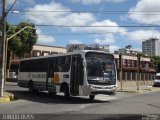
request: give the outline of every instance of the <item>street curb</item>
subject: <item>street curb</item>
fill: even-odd
[[[4,97],[0,97],[0,103],[10,102],[10,101],[14,100],[15,96],[14,98],[14,94],[6,92],[4,93]]]
[[[155,91],[153,92],[160,91],[160,88],[154,88],[149,91]]]
[[[135,90],[117,90],[117,92],[121,92],[132,93],[142,93],[148,91],[154,91],[152,92],[160,91],[160,88],[145,88],[147,89]]]
[[[140,90],[117,90],[117,92],[121,92],[132,93],[142,93],[144,91]]]

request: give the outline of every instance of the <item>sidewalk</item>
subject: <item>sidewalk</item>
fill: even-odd
[[[142,93],[150,91],[160,91],[160,87],[155,87],[151,86],[153,85],[153,83],[149,81],[150,82],[146,82],[142,81],[139,83],[139,90],[136,83],[136,81],[130,82],[131,81],[127,82],[123,82],[122,86],[122,90],[121,88],[121,84],[122,83],[118,82],[118,86],[117,91],[120,92],[136,93]]]
[[[4,93],[4,97],[0,97],[0,103],[10,102],[10,101],[14,100],[14,94],[13,94],[6,92]]]

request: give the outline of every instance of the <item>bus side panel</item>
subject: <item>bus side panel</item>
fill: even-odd
[[[63,72],[61,75],[61,82],[67,82],[65,83],[70,84],[70,72]]]
[[[52,78],[49,79],[51,82],[49,82],[49,85],[51,83],[52,85],[52,86],[56,85],[56,92],[60,92],[60,85],[63,83],[68,83],[66,84],[70,85],[70,72],[55,72],[54,74],[54,78]],[[53,81],[50,80],[52,79]]]
[[[84,92],[83,85],[80,85],[79,88],[79,94],[80,96],[84,95],[84,93],[83,90]]]
[[[29,81],[32,81],[33,83],[34,88],[42,90],[46,90],[46,72],[19,72],[18,77],[18,85],[21,87],[28,87]]]
[[[31,77],[31,74],[27,72],[19,72],[18,75],[18,81],[17,81],[19,86],[22,87],[28,87],[28,83]]]
[[[33,81],[34,88],[41,90],[46,90],[46,72],[32,72],[31,75],[31,79],[29,79]]]
[[[46,72],[32,72],[31,75],[31,79],[33,82],[33,84],[36,89],[45,90],[46,90]]]

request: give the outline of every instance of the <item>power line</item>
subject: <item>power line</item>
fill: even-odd
[[[112,32],[98,33],[72,33],[74,34],[70,33],[65,33],[67,34],[63,33],[62,34],[60,33],[61,34],[56,33],[46,34],[37,34],[42,36],[49,35],[57,35],[55,36],[64,35],[68,35],[66,36],[75,35],[81,35],[79,36],[84,35],[91,35],[96,34],[94,35],[100,34],[104,34],[117,33],[127,33],[127,31],[124,31],[120,32]]]
[[[93,25],[94,26],[80,25],[55,25],[49,24],[51,25],[47,24],[49,25],[45,24],[35,24],[35,26],[41,26],[54,27],[82,27],[82,28],[86,27],[90,28],[95,27],[104,27],[104,28],[106,27],[110,28],[123,27],[129,27],[133,28],[142,27],[146,28],[149,27],[160,27],[160,26],[156,25],[126,25],[114,26],[110,25],[106,26],[107,25],[102,26],[98,26],[97,24],[97,26]]]
[[[9,13],[17,1],[18,0],[15,0],[13,4],[11,6],[6,13],[6,15]]]
[[[160,26],[158,25],[116,25],[118,26],[110,25],[63,25],[49,24],[34,24],[35,26],[46,27],[57,27],[64,28],[62,27],[67,28],[71,28],[69,27],[74,28],[74,27],[77,28],[75,27],[80,28],[95,28],[93,27],[98,28],[100,27],[101,28],[121,28],[119,27],[128,28],[142,28],[140,27],[145,28],[160,28]],[[18,26],[16,25],[11,25],[14,26]]]
[[[59,13],[57,12],[62,13],[94,13],[97,14],[95,13],[104,14],[130,14],[145,15],[159,15],[160,13],[160,11],[97,11],[83,10],[73,10],[75,11],[67,10],[28,10],[16,9],[14,10],[22,12],[35,13],[42,13],[43,12],[48,13],[46,12],[51,13]]]

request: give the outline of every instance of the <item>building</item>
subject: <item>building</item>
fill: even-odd
[[[66,46],[67,52],[72,52],[78,50],[93,50],[104,51],[109,53],[109,45],[100,45],[96,43],[94,44],[69,44]]]
[[[140,65],[139,67],[138,58],[136,56],[122,55],[121,59],[122,65],[122,79],[126,81],[132,81],[137,79],[137,75],[138,71],[138,69],[141,75],[141,80],[153,80],[155,75],[155,71],[156,72],[152,66],[150,60],[150,58],[145,57],[141,57],[140,60]],[[117,68],[118,77],[119,77],[120,71],[120,58],[119,60],[120,55],[118,54],[114,54],[116,64]]]
[[[124,48],[122,48],[117,51],[115,51],[115,53],[118,52],[118,54],[129,55],[135,55],[140,51],[137,51],[131,48],[133,47],[130,45],[129,45]]]
[[[142,42],[142,52],[147,55],[150,56],[160,56],[160,46],[159,48],[160,44],[160,40],[156,38],[151,38]]]

